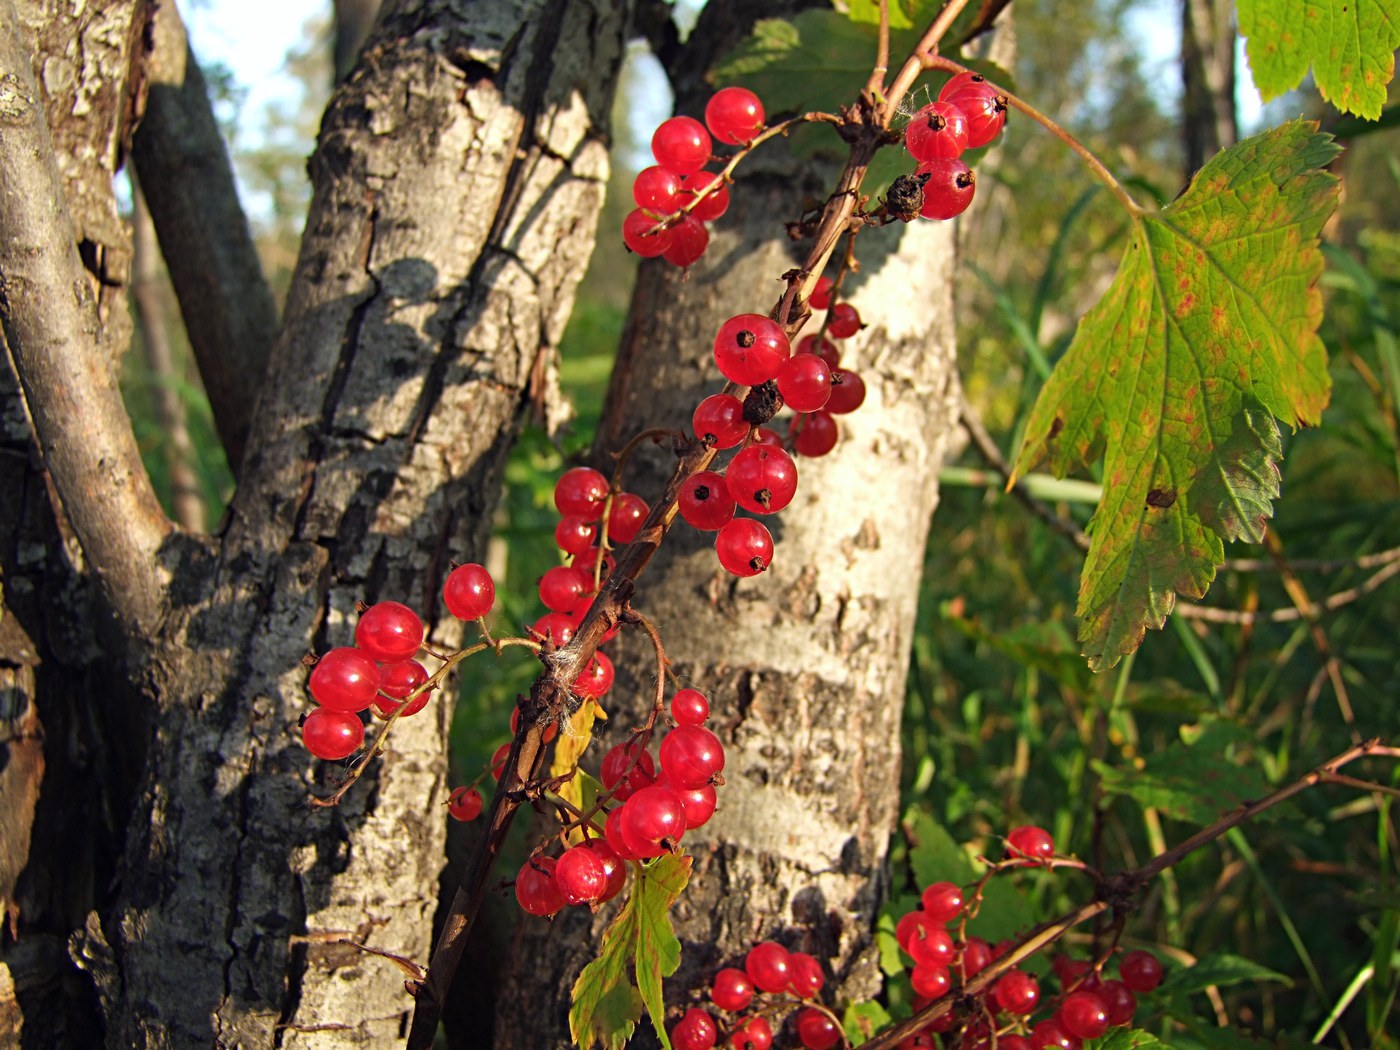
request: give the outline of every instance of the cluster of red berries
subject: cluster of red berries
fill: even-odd
[[[937,1045],[962,1050],[989,1050],[994,1045],[1005,1050],[1079,1050],[1084,1040],[1098,1038],[1111,1027],[1130,1024],[1137,1007],[1136,994],[1153,990],[1162,982],[1162,967],[1156,957],[1145,951],[1130,951],[1119,959],[1119,980],[1104,979],[1091,962],[1057,955],[1052,964],[1062,990],[1055,998],[1043,1001],[1039,980],[1021,969],[1008,970],[979,995],[981,1009],[966,1010],[962,1021],[949,1011],[900,1044],[900,1050],[930,1050]],[[993,945],[978,937],[955,940],[947,925],[965,917],[966,905],[961,888],[950,882],[937,882],[923,889],[918,910],[904,915],[896,925],[896,940],[914,964],[909,974],[916,1010],[958,988],[1010,949],[1010,940]],[[1053,838],[1041,828],[1025,825],[1009,832],[1005,865],[1026,867],[1045,864],[1055,856]],[[1054,1007],[1048,1016],[1032,1021],[1039,1008],[1052,1003]]]
[[[973,199],[976,182],[975,175],[961,157],[965,150],[988,145],[1004,127],[1009,99],[989,84],[983,76],[969,71],[956,74],[941,89],[937,100],[923,107],[915,113],[905,131],[905,146],[918,164],[914,177],[922,183],[923,197],[920,215],[930,219],[950,219],[964,212]]]
[[[641,171],[634,180],[633,197],[637,207],[623,222],[623,240],[629,249],[645,258],[660,256],[683,269],[697,262],[708,246],[709,236],[705,223],[719,218],[729,207],[729,191],[723,174],[702,170],[712,156],[712,138],[729,145],[746,145],[764,128],[765,114],[761,101],[745,88],[731,87],[719,90],[707,103],[704,124],[690,117],[678,116],[661,123],[652,137],[652,152],[657,164]]]
[[[773,1041],[772,1023],[760,1013],[742,1014],[752,1006],[759,992],[774,996],[790,996],[808,1004],[816,1003],[826,980],[820,962],[810,954],[792,951],[771,940],[756,944],[746,955],[743,968],[726,967],[714,976],[709,999],[715,1008],[732,1017],[723,1035],[736,1050],[769,1050]],[[792,1015],[793,1029],[801,1045],[808,1050],[830,1050],[844,1042],[841,1030],[831,1013],[818,1005],[805,1005]],[[674,1050],[710,1050],[719,1042],[722,1032],[710,1011],[697,1007],[689,1009],[670,1032]]]
[[[599,778],[605,790],[604,799],[619,803],[607,812],[603,838],[591,838],[566,850],[559,858],[535,855],[521,868],[515,887],[520,906],[532,915],[551,916],[567,904],[587,904],[595,907],[619,893],[626,878],[626,861],[651,859],[675,849],[685,832],[704,825],[715,812],[725,755],[719,739],[704,725],[710,710],[708,699],[696,689],[680,689],[670,701],[670,715],[674,726],[663,738],[658,752],[660,772],[642,737],[614,747],[603,758]]]
[[[314,756],[326,760],[342,760],[358,750],[364,743],[364,725],[358,714],[370,708],[380,718],[411,716],[426,707],[431,689],[427,669],[415,658],[424,644],[425,628],[421,618],[411,609],[395,601],[384,601],[364,609],[356,625],[354,646],[334,648],[315,661],[307,687],[318,706],[302,720],[303,743]],[[495,587],[489,573],[480,565],[470,564],[454,568],[444,585],[443,598],[448,611],[462,620],[475,620],[487,614],[494,603]]]

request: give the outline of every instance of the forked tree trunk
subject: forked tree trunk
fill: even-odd
[[[756,578],[738,581],[719,567],[709,535],[678,524],[639,582],[634,606],[659,626],[676,676],[712,698],[711,725],[725,743],[727,758],[717,815],[683,842],[695,859],[691,882],[674,911],[683,960],[667,991],[673,1007],[704,990],[717,967],[735,964],[750,945],[769,936],[821,958],[842,999],[869,997],[880,987],[872,924],[884,891],[884,862],[898,807],[900,719],[925,539],[937,496],[937,475],[956,433],[958,397],[952,327],[953,227],[923,222],[860,235],[861,273],[846,284],[869,327],[843,346],[843,362],[861,373],[870,388],[865,406],[842,420],[842,442],[826,459],[799,459],[799,493],[787,510],[767,520],[777,542],[773,567]],[[694,405],[722,385],[711,356],[715,331],[728,316],[772,310],[796,256],[782,223],[798,217],[805,196],[828,193],[833,169],[813,173],[810,161],[778,163],[765,155],[762,176],[738,180],[729,213],[717,225],[704,260],[686,275],[660,262],[642,264],[597,446],[599,463],[645,426],[688,427]],[[611,907],[594,919],[574,908],[550,922],[522,920],[496,1025],[496,1046],[528,1050],[568,1046],[568,992],[581,966],[596,953]],[[614,659],[620,672],[593,760],[645,717],[654,691],[655,657],[648,642],[624,634]],[[645,497],[660,492],[676,460],[656,451],[640,455],[624,484]],[[698,72],[680,93],[695,113],[700,90]],[[652,1045],[646,1025],[635,1045]]]
[[[395,727],[391,748],[337,810],[309,809],[307,795],[326,791],[337,770],[310,759],[299,743],[297,721],[308,708],[301,655],[350,641],[356,601],[395,597],[429,613],[438,643],[455,640],[434,599],[449,562],[482,555],[506,453],[528,405],[549,406],[552,357],[592,240],[606,173],[606,120],[624,43],[626,4],[401,0],[387,12],[360,65],[334,96],[312,164],[314,198],[281,337],[271,359],[227,529],[217,538],[171,533],[151,578],[168,580],[158,630],[104,660],[64,649],[67,637],[42,617],[80,617],[83,604],[14,603],[15,555],[34,556],[18,536],[5,552],[6,605],[39,651],[24,663],[25,636],[2,639],[16,653],[3,668],[45,711],[55,670],[80,658],[100,672],[67,684],[79,713],[130,696],[151,714],[147,772],[131,821],[116,901],[104,907],[107,883],[87,887],[89,906],[101,908],[74,937],[71,952],[92,978],[111,1047],[391,1046],[411,1005],[394,965],[339,943],[342,938],[425,960],[443,851],[447,702]],[[141,758],[120,735],[86,737],[107,765]],[[63,1017],[21,1016],[36,1045],[59,1046]],[[15,387],[5,384],[7,443],[25,418]],[[31,503],[47,496],[41,481],[22,490]],[[65,1045],[93,1046],[92,1036],[70,1034]],[[67,53],[61,40],[35,66]],[[76,487],[54,496],[81,502]]]

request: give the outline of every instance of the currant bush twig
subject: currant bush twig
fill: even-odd
[[[1338,770],[1362,757],[1400,759],[1400,749],[1373,739],[1351,747],[1291,783],[1254,802],[1246,803],[1139,867],[1101,880],[1095,899],[1046,924],[1021,940],[959,987],[955,988],[906,1020],[886,1030],[862,1046],[871,1050],[888,1050],[951,1010],[968,997],[978,995],[1005,973],[1052,944],[1075,927],[1110,910],[1124,913],[1131,909],[1133,897],[1155,876],[1254,816],[1320,784],[1339,783],[1373,792],[1379,785],[1366,781],[1337,781]]]
[[[889,56],[889,0],[879,0],[878,7],[879,18],[877,44],[876,62],[866,86],[866,91],[876,102],[883,101],[885,88],[885,79],[888,72]]]
[[[911,89],[930,58],[937,55],[940,42],[967,4],[969,0],[949,0],[932,23],[901,68],[878,114],[880,124],[887,129],[897,113],[904,96]]]
[[[624,615],[624,622],[634,624],[642,628],[652,642],[658,663],[656,693],[652,715],[646,728],[651,729],[665,709],[665,695],[669,664],[659,632],[653,623],[639,612],[629,608]]]
[[[1005,96],[1009,104],[1048,130],[1080,157],[1091,171],[1113,194],[1135,220],[1147,213],[1133,198],[1096,155],[1050,117],[1003,87],[993,84],[997,91]],[[956,62],[931,53],[924,61],[925,68],[954,73],[971,72],[968,68]]]
[[[1292,622],[1305,619],[1305,612],[1296,606],[1267,610],[1233,610],[1182,602],[1178,602],[1175,611],[1185,617],[1212,623],[1231,624],[1249,624],[1262,621],[1275,623]],[[1351,603],[1377,589],[1400,572],[1400,559],[1388,562],[1377,572],[1357,586],[1332,594],[1311,606],[1315,613],[1331,611]]]

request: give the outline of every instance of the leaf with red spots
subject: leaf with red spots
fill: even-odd
[[[1293,426],[1317,424],[1330,392],[1325,353],[1316,331],[1321,318],[1319,234],[1336,203],[1337,181],[1322,170],[1339,149],[1310,122],[1295,121],[1242,142],[1211,159],[1177,200],[1160,212],[1135,214],[1128,250],[1108,291],[1081,321],[1073,341],[1039,396],[1014,470],[1019,476],[1046,458],[1057,475],[1104,458],[1104,495],[1091,526],[1091,543],[1078,594],[1079,639],[1094,669],[1108,668],[1140,644],[1146,627],[1160,627],[1180,594],[1200,598],[1213,579],[1227,539],[1260,539],[1277,495],[1281,446],[1273,416]]]
[[[1380,116],[1395,65],[1394,51],[1400,44],[1400,0],[1238,0],[1240,34],[1247,39],[1247,54],[1255,85],[1266,102],[1298,86],[1311,66],[1320,95],[1340,110],[1374,120]]]

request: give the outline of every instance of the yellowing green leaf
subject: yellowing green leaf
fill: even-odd
[[[1104,495],[1091,526],[1091,543],[1078,596],[1079,640],[1094,669],[1108,668],[1140,644],[1146,627],[1160,627],[1179,594],[1202,597],[1223,557],[1223,541],[1260,536],[1278,490],[1279,441],[1272,415],[1292,425],[1318,423],[1330,389],[1324,350],[1315,332],[1321,319],[1319,234],[1336,203],[1336,180],[1321,170],[1338,148],[1310,122],[1295,121],[1241,142],[1205,164],[1183,195],[1161,212],[1135,215],[1129,246],[1111,287],[1081,321],[1071,345],[1046,384],[1031,415],[1014,473],[1022,474],[1046,458],[1057,475],[1104,457]]]
[[[1247,53],[1254,83],[1266,101],[1298,86],[1311,65],[1320,94],[1336,108],[1375,120],[1386,102],[1386,87],[1394,73],[1394,51],[1400,44],[1400,0],[1238,0],[1240,34],[1247,38]]]
[[[637,868],[627,902],[604,934],[598,957],[584,968],[573,986],[570,1025],[572,1037],[581,1049],[600,1044],[607,1050],[623,1050],[645,1008],[664,1047],[671,1048],[663,1023],[662,981],[679,966],[680,944],[673,931],[669,909],[687,884],[692,864],[690,856],[667,856]]]

